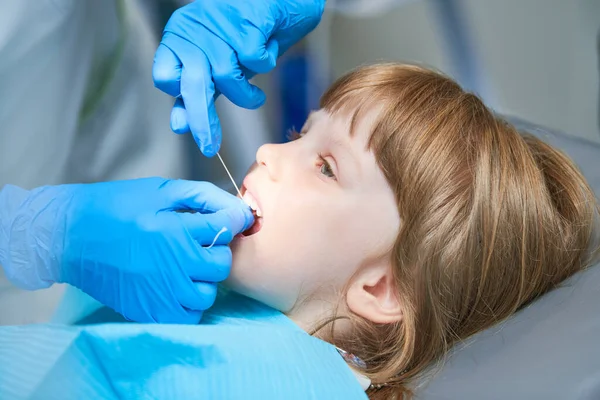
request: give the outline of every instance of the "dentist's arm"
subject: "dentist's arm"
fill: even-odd
[[[250,209],[239,199],[209,183],[150,178],[137,180],[90,184],[47,186],[28,191],[8,184],[0,192],[0,262],[9,280],[21,288],[36,289],[47,287],[55,283],[70,283],[129,319],[141,322],[198,323],[204,310],[212,307],[216,294],[216,283],[228,277],[231,261],[231,252],[228,246],[234,235],[249,227],[254,222]],[[197,213],[182,213],[177,210],[193,210]]]
[[[238,106],[252,109],[260,107],[266,101],[264,92],[247,81],[256,74],[268,72],[275,67],[277,58],[291,46],[315,28],[319,23],[325,7],[325,0],[198,0],[176,11],[166,25],[161,43],[155,55],[153,74],[155,86],[168,94],[177,98],[171,114],[171,127],[177,134],[191,131],[202,152],[207,156],[214,156],[221,145],[221,129],[214,105],[215,98],[221,93]]]

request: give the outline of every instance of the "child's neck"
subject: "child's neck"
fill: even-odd
[[[341,332],[345,324],[342,322],[344,314],[337,309],[337,304],[328,300],[313,299],[297,303],[286,315],[303,330],[320,338],[319,332],[324,328],[331,328],[331,322],[335,320],[336,334]]]
[[[291,320],[308,333],[318,338],[331,343],[332,335],[336,335],[343,334],[344,330],[349,330],[348,321],[336,308],[331,302],[321,301],[313,301],[300,304],[295,307],[286,314]],[[350,353],[342,349],[336,347],[341,356],[346,362],[357,379],[362,388],[367,391],[371,384],[371,380],[360,371],[366,366],[361,365],[362,360]],[[335,321],[335,325],[331,324]],[[333,333],[331,329],[335,329]]]

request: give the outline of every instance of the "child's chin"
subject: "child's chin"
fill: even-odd
[[[237,274],[233,268],[229,276],[225,281],[221,282],[222,286],[232,291],[245,296],[250,297],[251,291],[247,286],[243,284],[243,279]]]
[[[232,263],[230,273],[227,279],[223,283],[232,289],[243,286],[240,283],[244,282],[244,276],[248,276],[252,270],[256,270],[253,265],[247,253],[243,251],[243,245],[232,242],[230,246],[232,250]]]
[[[233,257],[234,261],[236,257],[239,254],[241,254],[241,250],[243,246],[244,238],[240,237],[240,235],[236,235],[230,243],[229,245],[232,252]]]

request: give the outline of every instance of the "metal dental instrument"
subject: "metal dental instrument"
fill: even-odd
[[[217,155],[225,170],[234,186],[240,198],[242,198],[242,195],[239,188],[235,182],[223,159],[220,155],[218,151],[217,154]]]

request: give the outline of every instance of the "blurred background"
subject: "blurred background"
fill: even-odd
[[[326,12],[320,25],[310,36],[280,59],[277,69],[266,76],[257,77],[254,82],[268,93],[267,106],[258,111],[239,110],[222,98],[218,101],[224,129],[223,152],[237,179],[242,179],[257,147],[265,141],[285,141],[287,130],[293,126],[299,130],[307,113],[317,106],[319,96],[329,83],[358,65],[380,61],[410,61],[436,68],[452,76],[465,87],[481,96],[487,104],[498,112],[518,117],[543,126],[594,141],[600,141],[599,118],[599,60],[600,0],[328,0]],[[217,179],[223,187],[228,187],[227,181],[210,159],[205,161],[190,144],[190,175],[197,179]],[[170,13],[169,2],[162,2],[160,17],[163,23]]]

